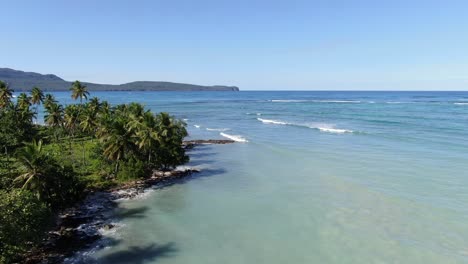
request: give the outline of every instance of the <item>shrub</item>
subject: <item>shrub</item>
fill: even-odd
[[[0,263],[10,263],[15,261],[23,253],[33,245],[40,241],[45,231],[50,224],[52,219],[49,208],[42,202],[38,200],[36,196],[29,192],[25,191],[15,190],[8,192],[0,190]]]

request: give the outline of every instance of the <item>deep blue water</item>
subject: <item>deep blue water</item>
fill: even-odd
[[[203,172],[188,181],[149,193],[142,199],[121,202],[121,208],[146,208],[141,217],[116,220],[122,227],[107,235],[121,241],[116,245],[90,251],[85,254],[100,263],[110,263],[114,256],[130,257],[138,263],[411,263],[467,263],[468,257],[468,92],[281,92],[97,92],[92,94],[115,104],[136,101],[155,111],[166,111],[186,121],[191,138],[219,138],[230,137],[243,142],[230,145],[202,147],[191,152],[191,165],[201,168]],[[61,102],[71,102],[69,93],[54,93]]]

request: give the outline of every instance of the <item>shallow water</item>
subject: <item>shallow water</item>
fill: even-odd
[[[186,120],[191,138],[215,138],[230,137],[243,142],[229,145],[201,146],[190,152],[192,165],[202,169],[201,173],[167,187],[152,191],[140,199],[121,202],[117,221],[123,226],[106,235],[110,244],[85,253],[86,262],[111,263],[390,263],[468,263],[468,103],[468,93],[458,92],[197,92],[190,93],[154,92],[96,92],[95,95],[115,103],[138,101],[155,111],[166,111]],[[70,102],[69,93],[56,93],[57,98],[64,102]]]

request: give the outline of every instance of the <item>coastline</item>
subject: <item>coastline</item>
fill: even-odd
[[[94,243],[103,238],[102,230],[110,230],[116,227],[111,222],[113,215],[113,211],[118,205],[117,201],[121,199],[134,199],[149,189],[158,186],[163,187],[172,183],[178,180],[186,178],[201,171],[193,168],[186,168],[182,170],[176,168],[169,171],[154,170],[150,178],[127,182],[119,186],[99,191],[93,191],[87,194],[85,198],[74,206],[66,209],[59,213],[55,218],[55,225],[47,234],[45,238],[39,247],[32,250],[26,254],[22,262],[26,264],[49,263],[61,263],[68,258],[73,256],[75,253],[88,248]],[[182,142],[186,150],[192,149],[198,145],[227,144],[235,143],[235,141],[229,140],[191,140]]]

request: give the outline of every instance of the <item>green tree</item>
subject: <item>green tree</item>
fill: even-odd
[[[50,103],[46,109],[46,113],[44,116],[45,124],[54,128],[58,127],[62,125],[64,121],[64,110],[62,105],[55,103]]]
[[[128,119],[122,114],[112,115],[114,116],[109,115],[102,117],[100,125],[97,134],[100,141],[103,145],[103,155],[109,160],[115,162],[115,166],[114,173],[118,172],[121,161],[126,159],[133,153],[135,144],[132,140],[132,133],[127,127]]]
[[[139,149],[147,153],[148,162],[151,163],[154,150],[158,146],[159,140],[158,128],[158,124],[156,119],[152,112],[147,111],[141,116],[132,116],[131,120],[128,124],[128,129],[134,133],[135,143]]]
[[[17,99],[17,104],[19,108],[23,111],[29,110],[29,108],[31,105],[31,98],[25,93],[20,93],[20,94]]]
[[[17,157],[18,161],[23,167],[24,173],[18,176],[14,181],[21,184],[23,190],[29,190],[36,194],[39,198],[43,198],[48,191],[47,181],[43,178],[48,177],[45,174],[45,168],[49,160],[47,156],[43,153],[42,141],[38,142],[34,141],[31,143],[27,143],[24,148],[20,149],[17,153]]]
[[[0,189],[0,263],[19,263],[19,256],[27,251],[33,245],[37,244],[44,235],[44,233],[51,223],[51,214],[49,209],[46,204],[40,201],[36,196],[29,192],[16,189],[9,192]]]
[[[188,135],[185,127],[186,127],[185,123],[172,117],[167,113],[162,112],[156,116],[156,120],[158,132],[158,142],[159,140],[158,148],[156,148],[157,166],[163,169],[169,169],[181,164],[187,162],[189,158],[185,155],[185,151],[182,145],[183,139]]]
[[[8,106],[10,104],[12,96],[14,91],[11,89],[9,87],[5,82],[1,81],[0,82],[0,108],[4,108]]]
[[[53,208],[62,208],[74,201],[81,195],[81,186],[77,180],[76,176],[71,168],[64,166],[60,166],[56,160],[51,156],[43,151],[42,141],[37,142],[33,139],[32,143],[28,143],[22,148],[17,151],[17,159],[21,166],[23,172],[13,181],[20,185],[22,190],[27,190],[35,194],[40,200],[45,202]]]
[[[87,91],[87,87],[77,80],[78,81],[73,82],[71,87],[70,89],[72,92],[72,96],[71,94],[72,99],[77,100],[79,97],[80,101],[80,105],[82,103],[83,97],[86,101],[89,95],[89,92]]]
[[[45,124],[49,126],[53,133],[54,138],[57,142],[59,138],[59,134],[62,128],[64,121],[64,110],[62,105],[55,103],[50,103],[45,109],[46,114],[45,112],[44,118]]]
[[[43,104],[46,109],[50,107],[53,103],[54,104],[58,103],[55,98],[52,94],[46,94],[44,100]]]

